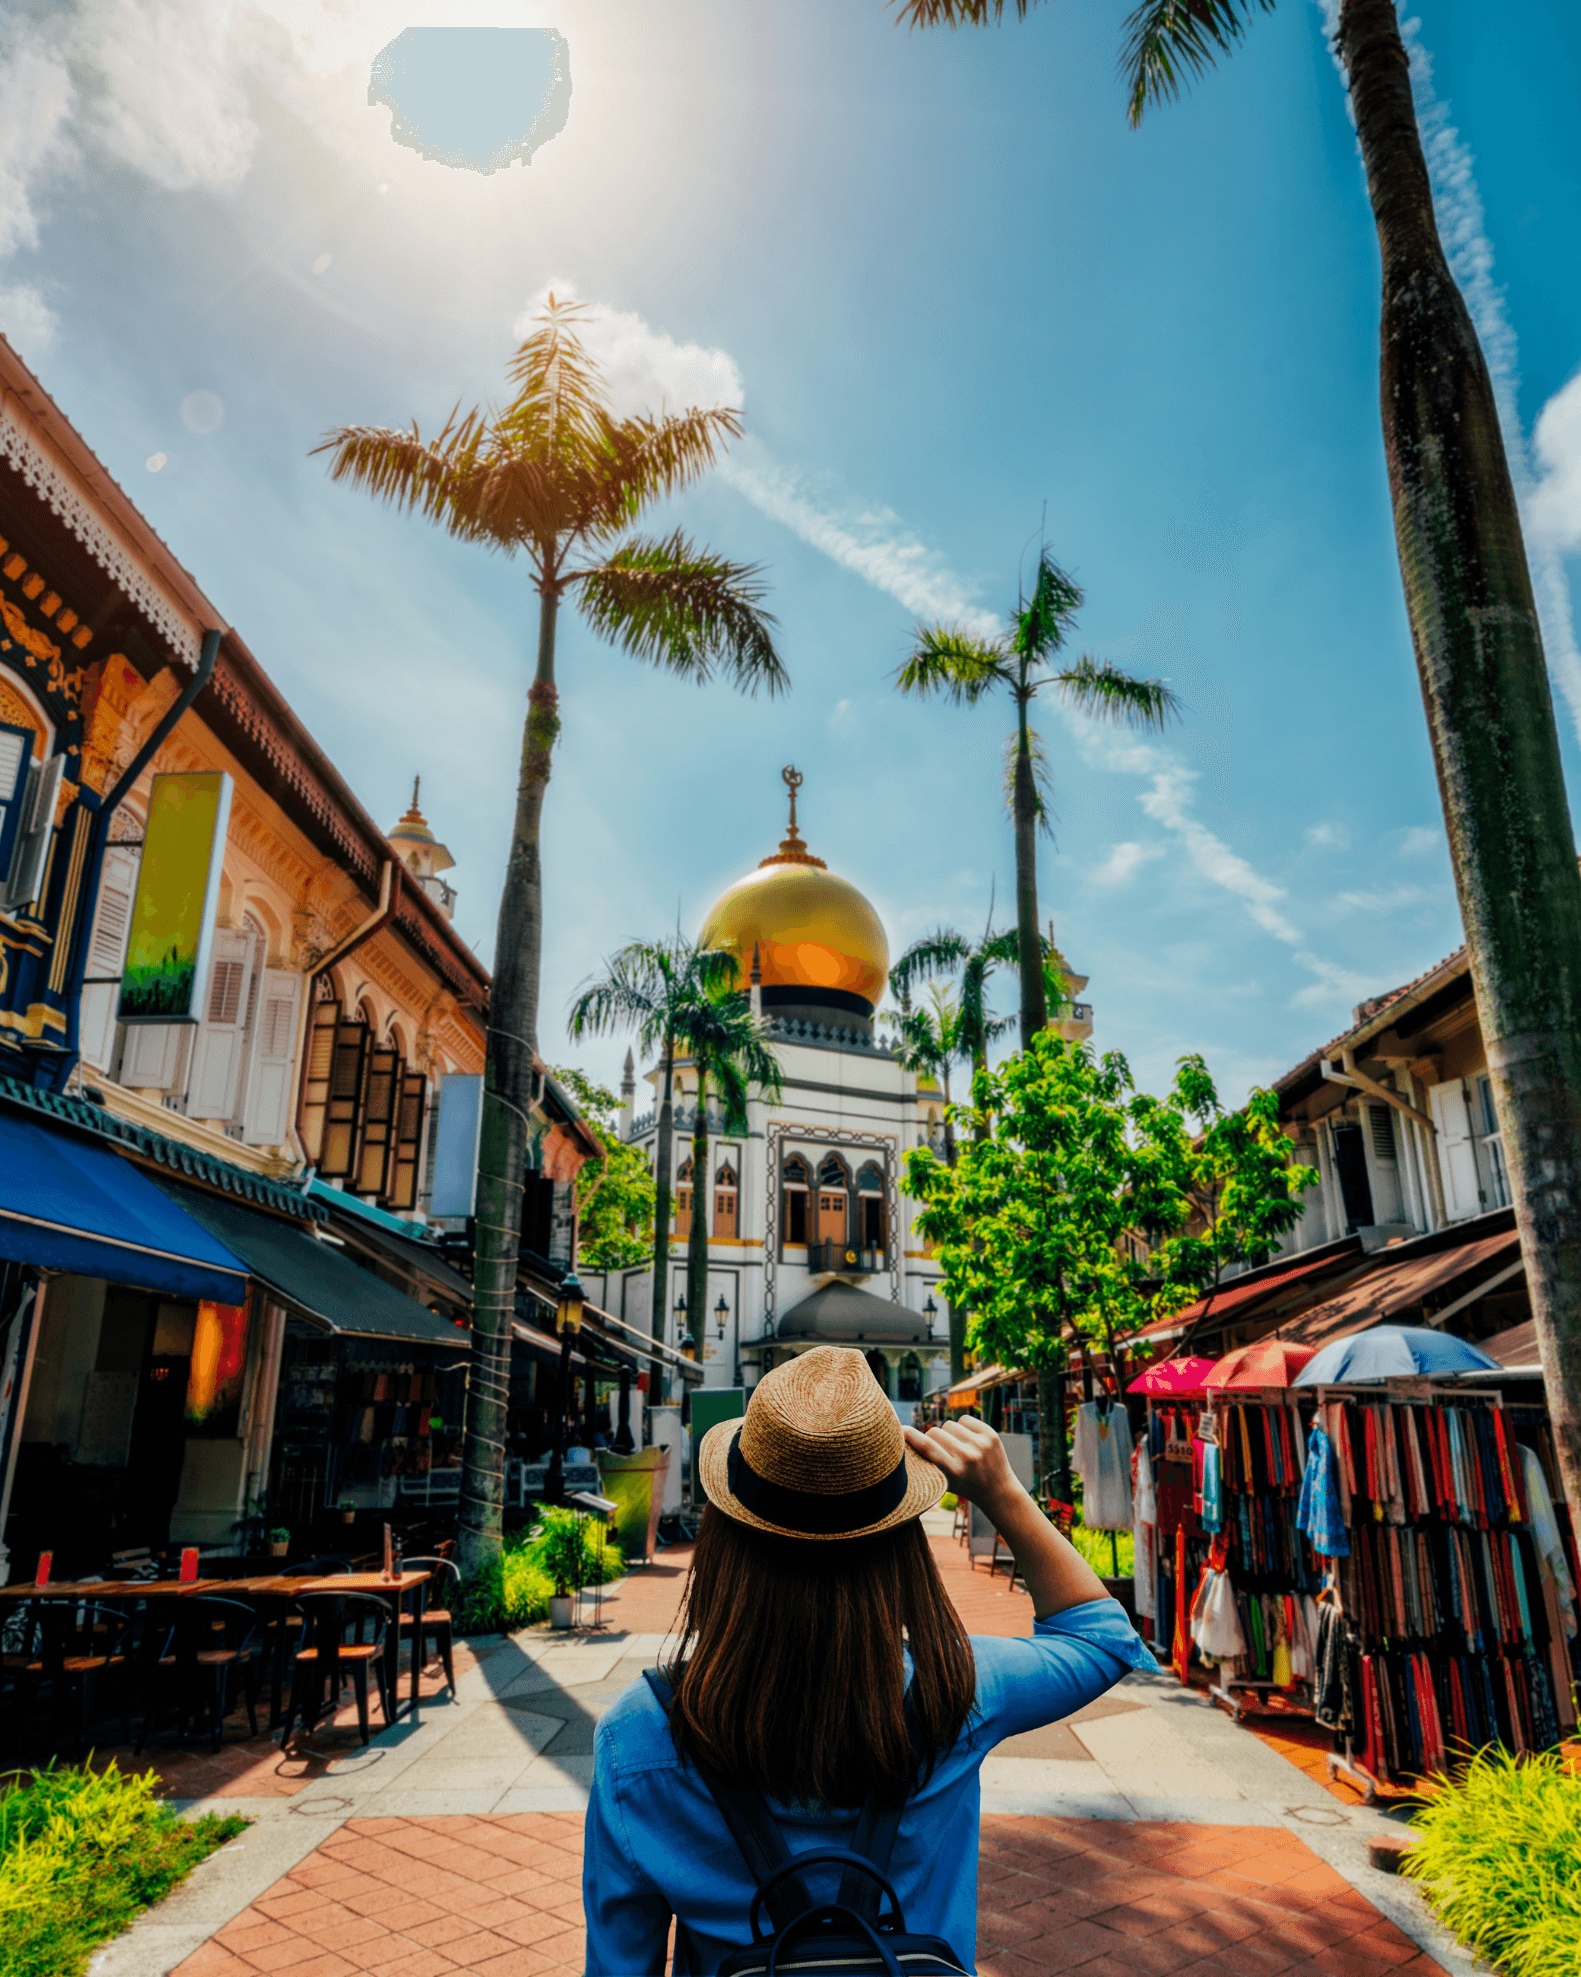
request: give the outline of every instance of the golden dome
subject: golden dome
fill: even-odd
[[[785,771],[791,791],[791,824],[778,854],[762,861],[759,869],[729,888],[715,903],[704,920],[700,939],[703,946],[729,946],[738,954],[743,987],[756,950],[766,1004],[801,1002],[851,1010],[858,1003],[870,1017],[884,994],[889,966],[888,942],[877,913],[864,895],[806,851],[795,824],[795,790],[802,778]]]

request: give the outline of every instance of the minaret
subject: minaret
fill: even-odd
[[[439,875],[454,867],[455,862],[445,846],[437,842],[419,808],[420,778],[415,777],[410,809],[388,833],[390,841],[420,889],[436,902],[447,918],[453,917],[456,893]]]
[[[634,1060],[632,1050],[628,1047],[624,1062],[620,1095],[619,1134],[622,1141],[630,1141],[634,1120],[634,1108],[636,1081]]]
[[[1086,988],[1090,978],[1073,972],[1055,943],[1052,919],[1049,924],[1049,946],[1055,970],[1063,980],[1065,992],[1069,1000],[1065,1013],[1054,1017],[1049,1025],[1066,1041],[1079,1042],[1087,1040],[1094,1032],[1090,1005],[1075,1000]]]
[[[762,1021],[762,975],[759,943],[754,942],[750,978],[750,1010],[755,1021]]]

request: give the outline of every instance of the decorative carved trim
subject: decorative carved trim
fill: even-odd
[[[765,1340],[773,1336],[777,1302],[778,1223],[784,1144],[786,1140],[877,1150],[883,1154],[889,1240],[888,1247],[891,1302],[901,1303],[900,1276],[901,1236],[898,1193],[898,1137],[892,1134],[868,1133],[828,1125],[781,1121],[769,1123],[764,1141],[767,1170],[763,1323]]]
[[[10,405],[0,401],[0,450],[24,480],[62,521],[187,666],[196,670],[200,643],[197,629],[157,582],[133,558],[100,518],[91,502],[27,430]]]

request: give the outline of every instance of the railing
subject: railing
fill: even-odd
[[[888,1058],[893,1057],[894,1051],[889,1045],[876,1039],[870,1032],[816,1021],[781,1017],[767,1017],[764,1024],[765,1034],[786,1040],[828,1045],[847,1050]]]
[[[846,1276],[868,1276],[876,1274],[885,1267],[885,1252],[869,1247],[830,1241],[810,1243],[807,1250],[808,1268],[814,1274],[836,1274]]]
[[[697,1108],[676,1104],[672,1109],[673,1129],[678,1134],[691,1134],[695,1126]],[[629,1137],[634,1140],[653,1130],[657,1122],[657,1110],[650,1111],[634,1118]],[[707,1127],[710,1137],[725,1137],[726,1127],[722,1115],[710,1109],[707,1115]]]

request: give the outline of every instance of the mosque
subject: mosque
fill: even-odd
[[[720,896],[704,919],[699,939],[751,958],[751,994],[783,1070],[783,1095],[773,1104],[754,1096],[745,1135],[726,1135],[720,1119],[710,1120],[709,1176],[692,1174],[691,1139],[697,1084],[689,1061],[677,1059],[674,1083],[675,1216],[665,1338],[674,1346],[686,1339],[685,1248],[700,1179],[709,1211],[707,1317],[696,1349],[708,1388],[748,1387],[786,1357],[823,1343],[862,1349],[901,1417],[949,1378],[948,1311],[939,1293],[940,1270],[912,1225],[916,1206],[899,1191],[905,1153],[924,1143],[942,1149],[942,1096],[929,1080],[905,1069],[875,1032],[875,1017],[886,990],[891,953],[883,926],[869,899],[806,847],[796,825],[797,772],[786,769],[791,823],[779,849]],[[650,1324],[651,1267],[602,1277],[583,1271],[590,1298],[632,1324]],[[637,1112],[637,1068],[628,1052],[622,1094],[621,1135],[655,1157],[660,1067],[642,1074],[654,1098]]]

